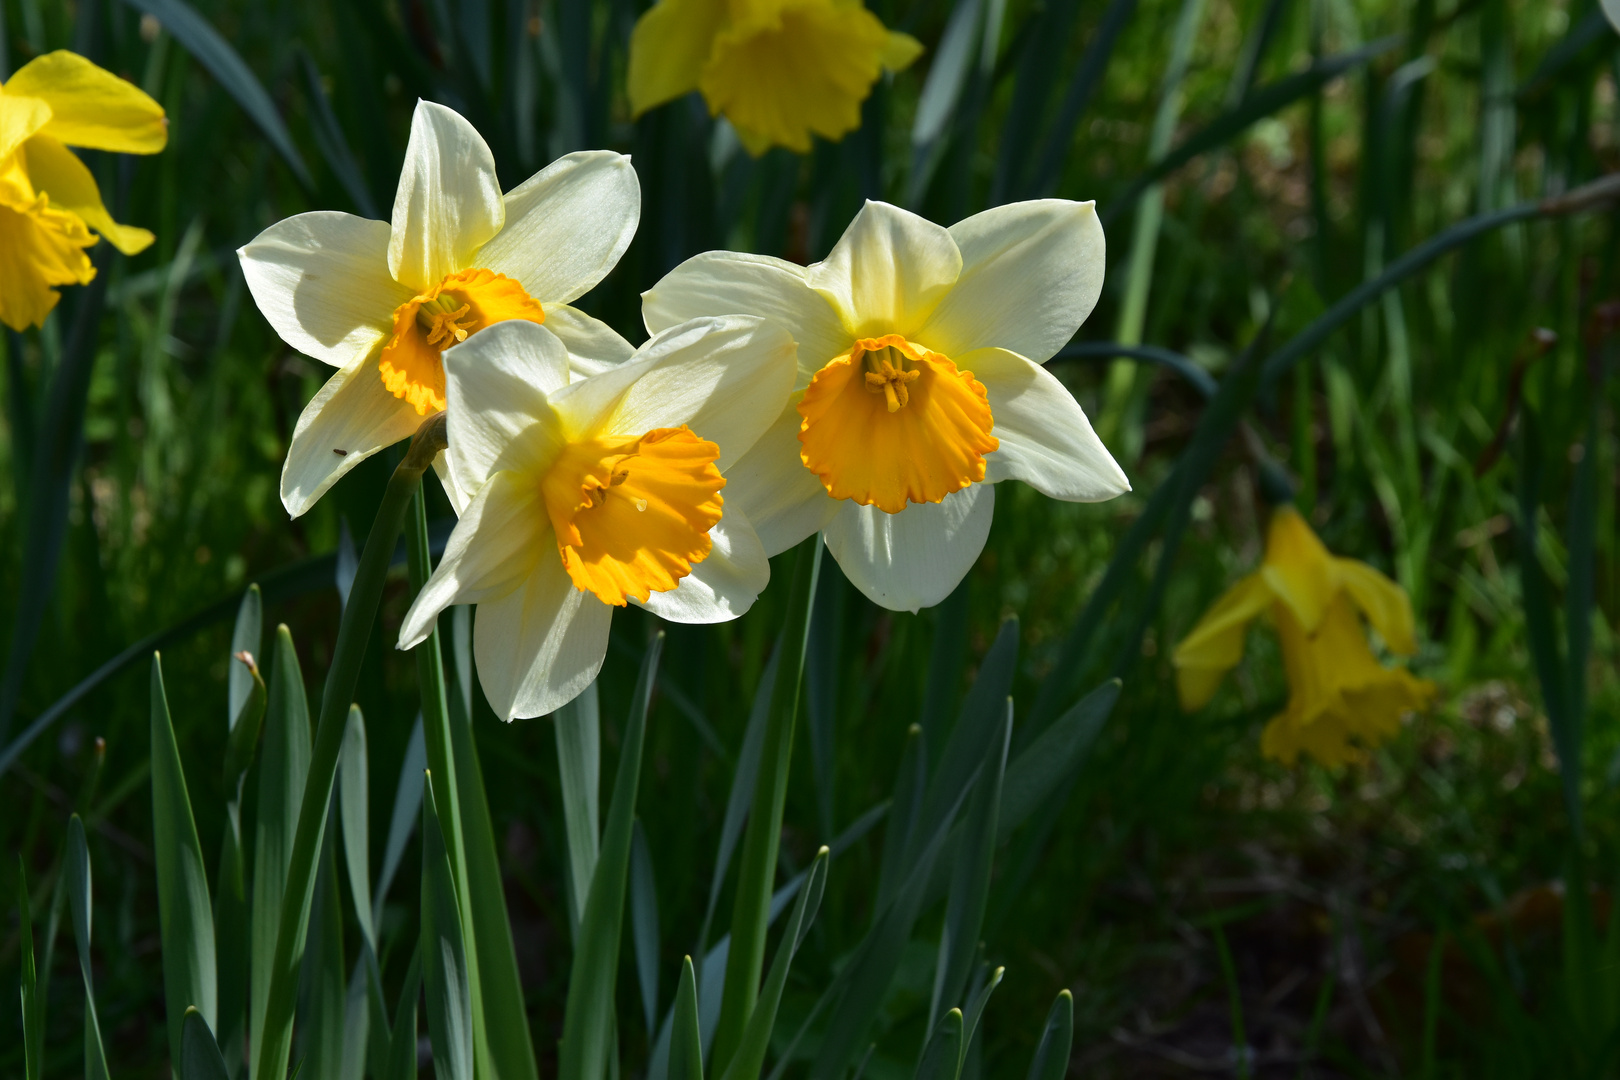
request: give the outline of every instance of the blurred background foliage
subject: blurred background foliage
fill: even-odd
[[[169,699],[196,806],[219,806],[229,616],[248,582],[264,581],[268,620],[290,625],[314,694],[330,659],[339,607],[332,554],[371,521],[394,460],[368,460],[305,517],[289,524],[275,492],[291,426],[327,372],[279,342],[247,297],[233,250],[279,217],[319,207],[386,216],[417,97],[452,105],[481,129],[509,188],[565,151],[600,146],[631,153],[643,188],[642,228],[619,268],[580,305],[639,342],[639,293],[689,254],[722,246],[812,261],[824,255],[864,198],[886,198],[945,223],[1012,198],[1097,199],[1112,247],[1104,298],[1076,339],[1173,350],[1168,367],[1075,346],[1053,361],[1133,480],[1133,494],[1100,506],[1060,504],[1006,483],[986,553],[956,596],[916,616],[874,609],[824,561],[816,633],[826,636],[788,800],[782,862],[789,873],[891,791],[909,723],[945,724],[1006,615],[1019,616],[1018,727],[1117,672],[1125,693],[1082,769],[998,860],[983,948],[1009,974],[989,1008],[977,1071],[1020,1076],[1055,991],[1075,993],[1075,1076],[1614,1075],[1620,967],[1584,965],[1576,917],[1605,930],[1620,832],[1620,581],[1615,573],[1617,217],[1611,212],[1513,222],[1398,282],[1286,374],[1260,383],[1241,433],[1211,451],[1180,542],[1151,539],[1174,569],[1156,581],[1131,555],[1118,608],[1081,609],[1195,431],[1208,383],[1295,334],[1405,251],[1463,218],[1558,194],[1620,168],[1620,40],[1590,0],[874,0],[871,9],[927,46],[916,66],[875,86],[860,130],[803,158],[778,149],[754,160],[694,95],[631,122],[623,90],[628,37],[640,0],[196,1],[268,96],[204,48],[177,0],[3,0],[5,72],[52,48],[73,48],[145,88],[169,111],[170,148],[150,160],[86,153],[116,218],[157,231],[148,253],[101,262],[104,288],[71,289],[43,332],[6,336],[0,499],[0,630],[15,660],[29,599],[45,586],[26,664],[8,670],[0,744],[8,743],[107,658],[216,604],[213,615],[164,643]],[[1274,644],[1258,633],[1238,677],[1198,716],[1178,711],[1167,653],[1213,598],[1260,557],[1255,452],[1283,460],[1328,547],[1384,568],[1412,594],[1424,647],[1413,668],[1443,686],[1442,703],[1359,769],[1282,768],[1259,758],[1258,730],[1287,694]],[[36,925],[50,908],[69,810],[83,814],[97,876],[98,1004],[115,1076],[158,1076],[164,1067],[142,661],[76,700],[0,779],[0,837],[28,866]],[[668,627],[640,799],[659,903],[663,1005],[706,907],[712,845],[755,688],[785,610],[785,580],[740,621],[715,628]],[[570,953],[563,830],[550,721],[500,725],[475,693],[476,724],[542,1074],[552,1073]],[[782,1009],[790,1033],[870,919],[878,849],[869,837],[838,857]],[[402,575],[390,585],[360,683],[375,777],[395,776],[417,708],[414,662],[388,646],[408,599]],[[900,969],[871,1076],[908,1073],[927,1007],[939,912],[926,915]],[[620,616],[601,684],[608,764],[654,620]],[[80,992],[61,969],[50,985],[50,1076],[76,1072]],[[89,348],[82,436],[52,388],[77,348]],[[40,532],[52,474],[68,499],[61,535]],[[0,971],[18,970],[17,922],[0,926]],[[625,1069],[640,1074],[648,1040],[627,1021]],[[0,1038],[0,1073],[21,1075],[22,1041]],[[202,850],[218,851],[222,820],[199,810]],[[640,1015],[635,979],[623,975],[620,1016]],[[391,784],[372,785],[372,820],[387,818]],[[1063,653],[1079,612],[1092,647]],[[384,929],[416,919],[404,900],[385,914]],[[0,863],[0,895],[15,896],[16,864]],[[66,422],[57,474],[40,464]]]

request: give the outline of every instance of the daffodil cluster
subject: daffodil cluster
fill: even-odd
[[[436,467],[459,518],[442,560],[406,615],[399,646],[420,643],[449,604],[478,604],[474,648],[484,693],[505,718],[553,712],[587,686],[602,665],[613,608],[636,603],[671,621],[702,623],[732,619],[747,610],[769,581],[768,558],[819,532],[849,578],[879,605],[909,611],[941,601],[965,575],[986,542],[996,481],[1015,477],[1058,499],[1095,502],[1129,489],[1124,476],[1069,393],[1040,365],[1070,340],[1102,288],[1104,238],[1092,204],[1051,200],[1007,205],[944,228],[888,204],[867,203],[825,261],[809,267],[742,253],[714,252],[688,260],[643,296],[648,340],[638,348],[570,304],[610,272],[638,227],[639,188],[628,158],[608,152],[570,154],[502,194],[488,147],[465,119],[439,104],[419,104],[390,222],[317,211],[275,223],[239,253],[258,306],[288,344],[338,369],[299,418],[283,473],[282,496],[289,513],[300,515],[347,470],[443,410],[450,439]]]
[[[161,151],[167,143],[165,111],[143,91],[73,52],[57,51],[32,59],[0,87],[0,321],[15,331],[41,326],[60,298],[58,286],[90,283],[97,271],[86,251],[103,238],[124,254],[137,254],[155,239],[148,230],[118,224],[105,207],[93,175],[69,146],[145,155]]]
[[[1331,767],[1353,763],[1398,732],[1403,714],[1425,708],[1434,696],[1434,685],[1401,669],[1384,667],[1373,654],[1363,624],[1365,618],[1393,653],[1409,656],[1417,651],[1413,613],[1408,597],[1396,583],[1365,563],[1332,556],[1296,510],[1284,504],[1272,513],[1262,566],[1236,583],[1208,611],[1173,653],[1182,707],[1192,712],[1211,700],[1225,674],[1241,660],[1249,623],[1268,613],[1277,631],[1290,694],[1285,710],[1269,722],[1262,737],[1262,753],[1291,766],[1302,752]]]

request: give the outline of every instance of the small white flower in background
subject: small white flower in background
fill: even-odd
[[[480,682],[491,705],[506,719],[542,715],[570,701],[595,678],[605,655],[613,608],[632,601],[671,621],[701,623],[729,620],[745,612],[769,580],[768,558],[724,475],[774,419],[794,383],[795,345],[785,330],[755,317],[727,316],[686,322],[655,335],[626,362],[596,375],[571,379],[568,360],[558,339],[535,324],[514,320],[490,328],[444,353],[452,483],[473,494],[448,542],[443,559],[407,613],[397,644],[404,650],[427,638],[439,613],[451,604],[478,604],[473,645]]]
[[[1053,499],[1102,502],[1129,489],[1128,481],[1069,392],[1040,365],[1067,343],[1099,298],[1104,269],[1104,237],[1092,203],[1042,200],[1003,205],[945,228],[886,203],[867,202],[824,262],[807,267],[757,255],[714,251],[689,259],[643,295],[644,321],[652,333],[694,317],[735,311],[766,317],[786,327],[798,343],[799,369],[793,395],[759,443],[729,475],[738,488],[731,504],[747,511],[769,555],[785,550],[818,530],[849,579],[876,603],[895,610],[914,610],[943,601],[975,562],[989,533],[995,481],[1019,478]]]
[[[413,434],[425,416],[446,406],[443,351],[492,325],[511,320],[529,321],[560,340],[575,371],[585,375],[625,361],[635,350],[604,324],[569,306],[611,271],[633,237],[639,218],[641,190],[627,156],[601,151],[567,154],[503,196],[489,147],[465,118],[442,105],[418,102],[390,223],[327,210],[300,214],[272,225],[238,252],[246,279],[260,310],[288,345],[339,369],[309,403],[297,423],[283,470],[281,496],[290,515],[301,516],[341,475],[378,450]],[[458,513],[471,494],[455,487],[444,456],[434,464]]]

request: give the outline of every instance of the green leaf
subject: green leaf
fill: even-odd
[[[367,187],[359,164],[333,111],[314,60],[306,49],[299,46],[294,48],[304,76],[304,87],[310,107],[309,116],[316,143],[327,164],[353,202],[361,217],[376,219],[378,215]]]
[[[839,669],[842,653],[842,630],[846,597],[850,590],[842,574],[829,567],[820,579],[814,603],[806,660],[806,715],[817,803],[818,823],[825,838],[835,835],[834,807],[836,773],[835,740],[839,698]]]
[[[391,1031],[384,1080],[416,1080],[418,1047],[418,1000],[421,991],[422,949],[412,949],[412,957],[401,993]]]
[[[965,1017],[963,1052],[965,1061],[974,1039],[985,1009],[991,996],[1004,977],[1005,968],[999,965],[991,974],[986,983],[975,998]]]
[[[673,1024],[668,1063],[667,1080],[703,1080],[702,1035],[699,1024],[696,981],[691,956],[685,956],[683,962],[674,1009]]]
[[[226,1063],[212,1031],[202,1013],[195,1007],[187,1007],[183,1018],[178,1070],[179,1080],[229,1080]]]
[[[27,885],[26,864],[20,852],[18,858],[19,873],[18,879],[20,969],[20,988],[25,1069],[26,1080],[40,1080],[43,1074],[44,1030],[43,1004],[40,1000],[31,917],[31,903]]]
[[[266,961],[275,954],[285,887],[311,752],[308,705],[296,649],[286,625],[279,625],[271,662],[262,752],[259,756],[258,803],[255,819],[254,862],[251,891],[250,922],[251,957],[249,1034],[254,1044],[255,1070],[272,980],[272,965]]]
[[[270,96],[253,72],[229,43],[211,24],[184,0],[125,0],[132,6],[156,18],[167,32],[206,68],[258,126],[306,190],[314,187],[311,176]]]
[[[633,826],[651,692],[664,638],[660,632],[647,648],[635,689],[627,730],[622,745],[602,847],[582,915],[569,982],[562,1039],[559,1049],[559,1075],[562,1080],[601,1080],[607,1071],[615,1020],[614,1003],[624,903]]]
[[[1073,999],[1069,990],[1063,989],[1057,996],[1050,1010],[1039,1042],[1034,1053],[1026,1080],[1062,1080],[1068,1074],[1073,1033]]]
[[[262,683],[257,674],[261,648],[263,621],[263,598],[258,584],[249,584],[243,595],[234,623],[230,649],[231,656],[238,657],[245,652],[250,659],[238,665],[229,665],[227,677],[228,702],[227,721],[228,729],[234,729],[243,706],[252,692],[255,683]]]
[[[248,689],[240,707],[232,716],[223,768],[224,788],[231,803],[236,804],[239,800],[245,775],[257,752],[260,732],[267,699],[267,690],[252,654],[245,650],[234,654],[231,675],[234,680],[239,671],[247,671]]]
[[[1068,710],[1008,764],[1003,785],[998,831],[999,841],[1005,841],[1012,831],[1047,801],[1063,782],[1072,778],[1118,700],[1122,684],[1118,678],[1105,682]]]
[[[426,764],[424,725],[422,717],[418,714],[407,744],[396,789],[383,861],[373,895],[373,926],[380,920],[382,907],[404,854],[407,843],[414,832],[419,815]]]
[[[324,832],[320,862],[309,918],[308,938],[301,962],[298,1013],[295,1035],[298,1047],[299,1075],[310,1080],[347,1080],[342,1074],[345,1038],[346,988],[341,899],[338,880],[336,822]]]
[[[632,930],[645,1022],[649,1040],[656,1036],[658,996],[658,957],[660,949],[660,929],[654,870],[644,831],[638,817],[633,829],[629,884]]]
[[[927,786],[927,753],[926,736],[920,724],[913,723],[907,730],[893,795],[882,855],[875,904],[875,908],[880,911],[891,902],[902,883],[906,856]]]
[[[938,1017],[941,1009],[961,1003],[978,947],[986,909],[997,838],[998,813],[1013,723],[1011,699],[1006,704],[1000,752],[982,768],[963,826],[963,834],[952,861],[952,876],[938,955],[930,1018]]]
[[[219,1040],[232,1079],[242,1071],[245,1054],[250,957],[249,916],[245,882],[244,853],[240,838],[240,806],[233,802],[227,804],[227,823],[222,836],[219,869],[214,896],[214,920],[218,994]]]
[[[85,997],[84,1024],[84,1068],[86,1080],[108,1080],[109,1076],[95,1004],[90,953],[92,921],[91,903],[92,877],[83,825],[79,816],[75,813],[70,819],[65,869],[65,877]]]
[[[217,1016],[218,998],[213,908],[204,864],[165,693],[159,655],[153,655],[150,679],[150,739],[154,843],[169,1043],[173,1056],[181,1046],[186,1008],[195,1006],[207,1021]]]
[[[819,908],[825,886],[830,851],[824,845],[818,852],[810,868],[806,887],[801,890],[779,945],[770,970],[735,1057],[724,1075],[724,1080],[757,1080],[761,1072],[774,1028],[778,1009],[792,962]]]
[[[352,705],[348,715],[339,765],[339,802],[341,829],[347,877],[361,934],[367,946],[374,952],[376,947],[369,869],[369,779],[366,728],[362,712],[358,705]]]
[[[427,993],[429,1030],[436,1078],[447,1080],[473,1080],[472,1004],[462,926],[455,885],[437,811],[432,773],[426,778],[423,801],[422,844],[423,875],[421,893],[422,930],[421,949]]]
[[[600,841],[599,812],[600,724],[597,690],[594,680],[580,695],[553,714],[554,736],[558,761],[569,862],[568,907],[572,932],[577,938],[580,920],[596,864]]]
[[[952,1008],[933,1032],[914,1074],[915,1080],[956,1080],[960,1074],[962,1057],[964,1020],[960,1009]]]
[[[781,644],[784,659],[775,682],[754,795],[745,833],[733,911],[730,946],[720,1012],[710,1063],[711,1071],[723,1072],[730,1065],[756,1003],[763,964],[769,905],[774,888],[782,823],[812,611],[824,546],[818,534],[807,539],[798,549]]]

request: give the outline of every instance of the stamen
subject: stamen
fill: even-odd
[[[866,367],[865,384],[868,392],[885,396],[887,412],[893,413],[909,404],[908,384],[920,377],[920,370],[905,370],[903,356],[892,347],[887,346],[880,349],[865,353],[863,358]]]

